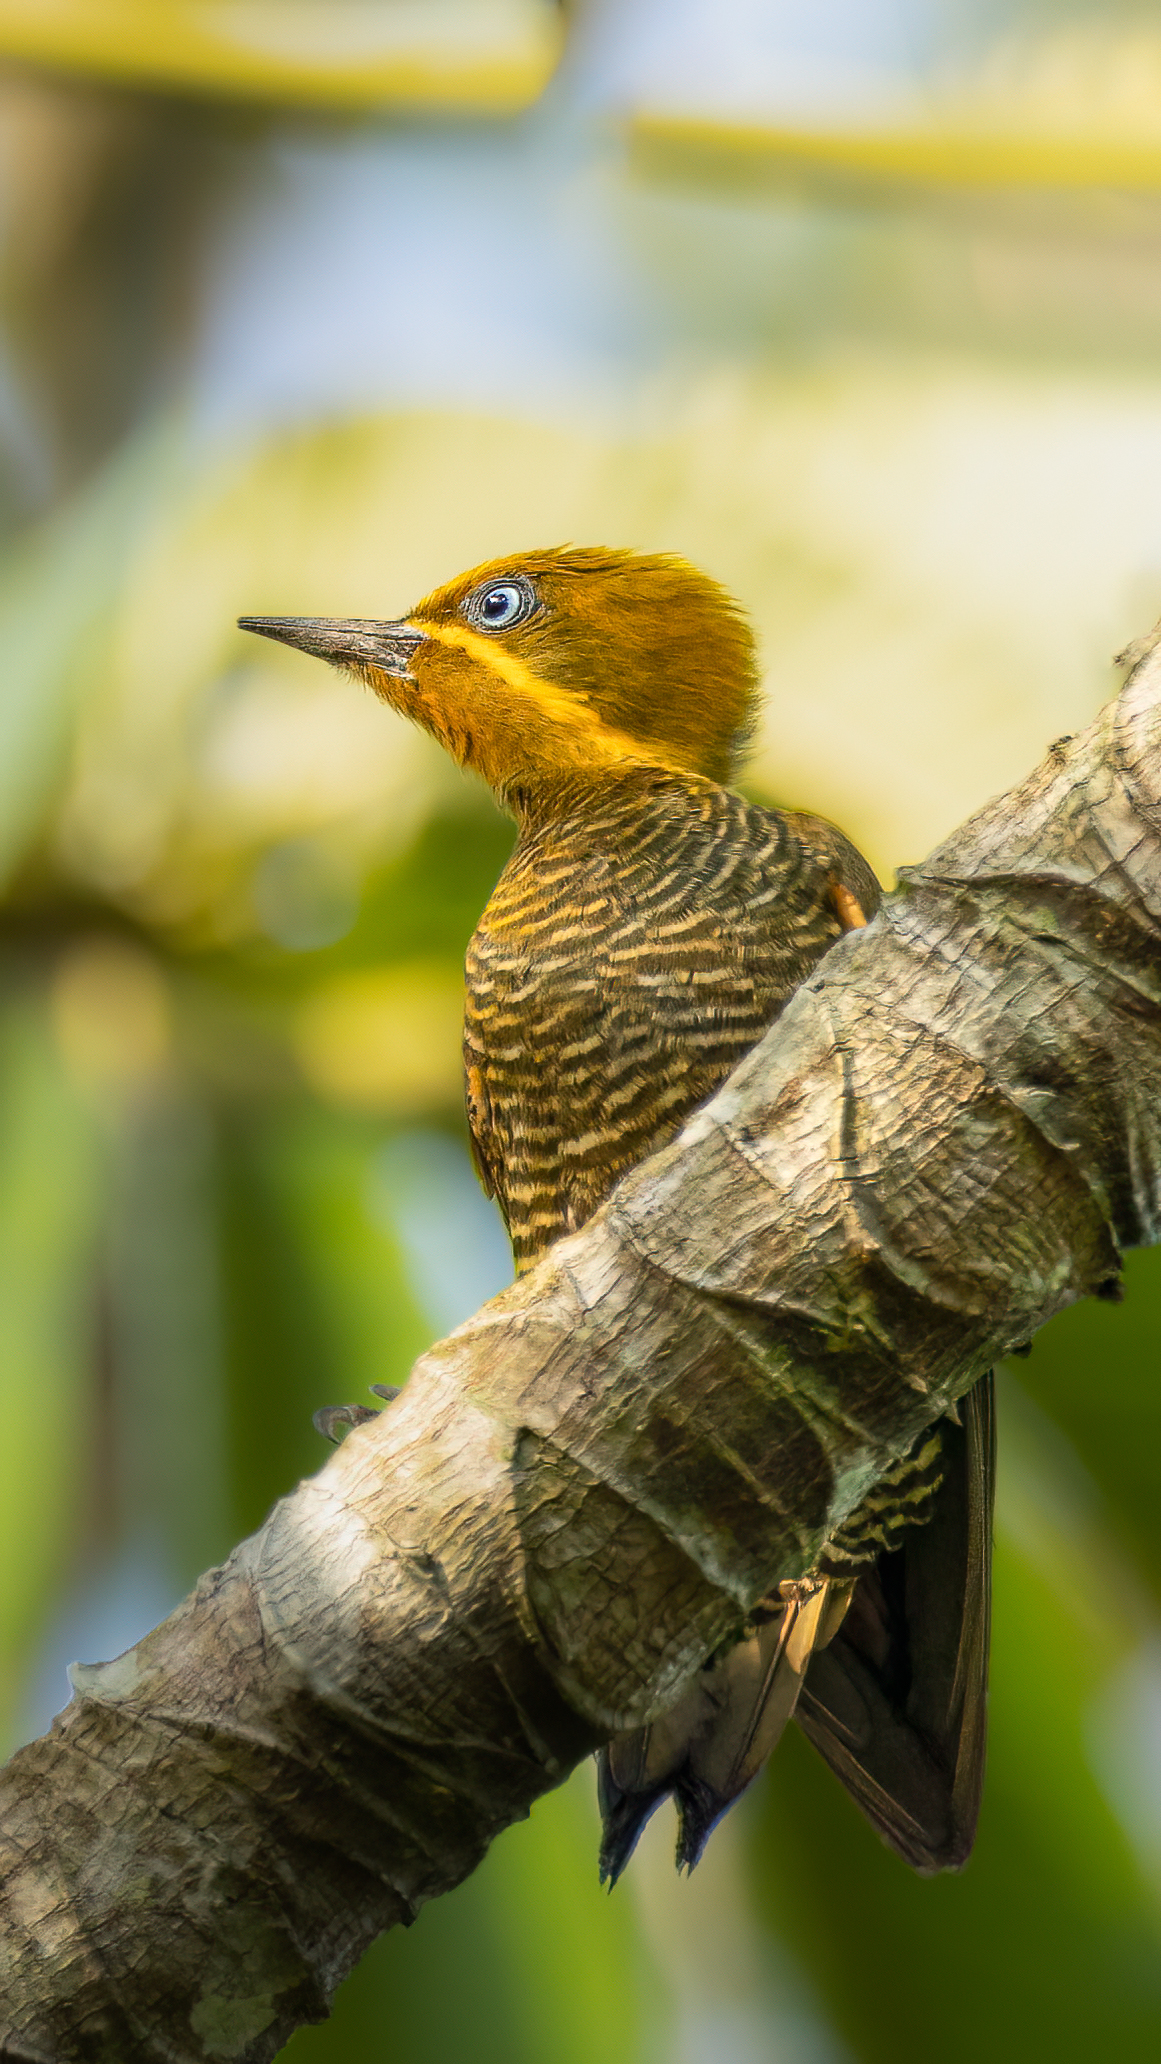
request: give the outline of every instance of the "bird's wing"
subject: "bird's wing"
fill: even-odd
[[[907,1530],[901,1546],[860,1577],[849,1612],[830,1646],[813,1654],[794,1718],[884,1839],[913,1867],[923,1872],[959,1868],[970,1854],[978,1815],[985,1757],[995,1453],[994,1384],[989,1372],[961,1404],[962,1425],[943,1421],[944,1475],[927,1524]]]
[[[861,928],[873,918],[880,906],[883,892],[874,872],[858,850],[844,834],[827,820],[806,812],[785,813],[784,821],[805,850],[815,856],[828,883],[828,900],[843,930]]]
[[[465,1043],[464,1072],[465,1105],[473,1164],[482,1186],[489,1197],[496,1196],[499,1184],[500,1158],[494,1141],[492,1113],[481,1057]]]

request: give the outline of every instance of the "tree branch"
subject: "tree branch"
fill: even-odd
[[[174,1615],[117,1662],[80,1672],[76,1698],[48,1736],[17,1753],[0,1780],[0,2054],[11,2059],[269,2059],[299,2021],[323,2016],[331,1991],[375,1935],[466,1876],[494,1836],[604,1736],[661,1710],[774,1581],[800,1573],[881,1470],[988,1367],[1073,1299],[1118,1294],[1120,1248],[1157,1239],[1161,1195],[1161,659],[1149,647],[1114,706],[903,879],[873,927],[842,939],[768,1036],[673,1146],[634,1173],[590,1225],[418,1363],[402,1401],[353,1436]]]

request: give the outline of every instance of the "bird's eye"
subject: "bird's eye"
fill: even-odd
[[[515,578],[506,581],[492,582],[477,590],[467,600],[464,611],[478,628],[490,631],[506,630],[525,619],[536,605],[536,595],[530,583]]]

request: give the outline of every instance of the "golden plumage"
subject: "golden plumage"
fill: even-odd
[[[348,667],[484,778],[518,819],[517,843],[468,949],[465,1060],[468,1117],[479,1171],[505,1213],[519,1269],[587,1220],[627,1169],[664,1144],[752,1046],[839,933],[873,915],[880,894],[871,871],[841,833],[815,816],[757,808],[725,786],[755,720],[758,676],[751,632],[735,604],[712,580],[677,558],[569,546],[514,555],[477,568],[429,596],[402,621],[244,618],[244,625]],[[944,1422],[916,1445],[832,1539],[810,1578],[780,1587],[668,1715],[612,1743],[602,1757],[603,1873],[615,1878],[656,1801],[672,1790],[683,1816],[679,1860],[694,1862],[716,1817],[755,1773],[793,1712],[885,1837],[921,1868],[958,1863],[971,1847],[982,1767],[991,1507],[989,1379],[969,1400],[963,1429]]]

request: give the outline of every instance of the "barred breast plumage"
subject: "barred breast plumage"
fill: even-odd
[[[578,791],[575,810],[526,824],[468,950],[465,1057],[471,1129],[484,1177],[505,1212],[518,1268],[528,1267],[558,1236],[583,1224],[626,1170],[675,1134],[685,1116],[721,1082],[841,930],[830,886],[844,872],[871,906],[878,894],[868,870],[841,835],[818,820],[762,810],[705,779],[648,771],[603,786],[598,802]]]

